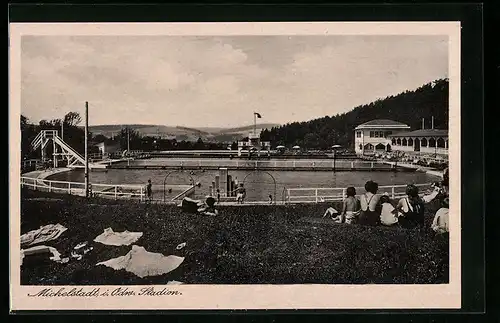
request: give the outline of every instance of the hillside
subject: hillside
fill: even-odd
[[[335,144],[339,144],[345,147],[352,147],[354,136],[354,128],[360,124],[375,119],[389,119],[409,124],[412,130],[421,129],[422,118],[426,118],[426,128],[430,127],[431,117],[434,116],[434,126],[438,129],[448,129],[448,79],[442,79],[424,85],[413,91],[406,91],[402,93],[359,106],[348,112],[334,116],[327,116],[309,121],[291,123],[262,131],[261,140],[271,141],[272,145],[284,145],[290,147],[294,145],[310,148],[328,148]]]
[[[109,138],[118,135],[121,129],[128,127],[135,130],[142,136],[161,136],[161,138],[194,141],[201,137],[205,141],[226,141],[230,142],[239,140],[248,135],[248,132],[253,130],[253,125],[233,128],[221,128],[211,127],[195,128],[179,126],[152,125],[134,124],[128,125],[99,125],[89,126],[89,131],[94,135],[103,135]],[[279,125],[266,123],[267,124],[257,124],[257,131],[270,128]]]

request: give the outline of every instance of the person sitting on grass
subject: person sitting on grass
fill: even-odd
[[[393,206],[387,193],[385,193],[382,197],[381,195],[380,201],[382,208],[380,217],[380,221],[382,225],[389,226],[397,225],[398,223],[398,212],[394,206]]]
[[[409,184],[406,189],[406,193],[407,197],[400,199],[396,208],[401,213],[398,218],[399,224],[404,228],[423,227],[424,223],[424,202],[419,196],[419,191],[418,187],[412,184]]]
[[[352,224],[356,223],[358,217],[361,209],[360,202],[356,197],[356,191],[354,187],[348,187],[346,190],[346,197],[343,202],[342,212],[340,214],[336,219],[339,223],[343,223]]]
[[[380,222],[381,205],[380,204],[380,197],[377,193],[378,189],[378,183],[374,182],[370,180],[371,181],[366,182],[365,187],[366,193],[363,194],[360,200],[361,207],[361,211],[359,217],[359,223],[361,224],[374,226],[379,224]]]
[[[431,229],[435,232],[439,234],[448,233],[449,231],[449,198],[445,198],[442,202],[441,204],[441,208],[437,211],[434,217],[433,221],[431,225]]]
[[[323,216],[323,218],[329,217],[336,222],[340,223],[340,216],[337,210],[332,207],[328,207]]]

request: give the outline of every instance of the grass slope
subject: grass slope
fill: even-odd
[[[446,236],[435,236],[430,230],[410,231],[402,229],[326,223],[313,224],[305,222],[301,218],[322,215],[327,205],[260,206],[222,207],[218,217],[203,217],[184,213],[174,206],[147,205],[126,201],[96,200],[89,204],[83,198],[28,191],[22,191],[21,233],[52,223],[61,223],[69,229],[58,239],[45,244],[58,248],[63,256],[67,256],[75,245],[83,241],[91,241],[108,227],[116,231],[128,230],[145,232],[137,244],[152,252],[186,257],[180,268],[161,276],[140,278],[123,270],[118,271],[102,266],[94,266],[98,262],[124,255],[130,250],[131,246],[115,247],[92,242],[94,249],[80,261],[73,260],[66,264],[59,264],[45,259],[26,257],[21,268],[21,285],[94,284],[126,285],[131,284],[164,284],[171,280],[202,284],[286,284],[299,283],[344,284],[389,283],[422,284],[448,282],[448,240]],[[174,247],[185,241],[188,245],[178,252]],[[428,226],[432,218],[433,210],[429,209],[426,215]],[[35,197],[45,196],[60,199],[56,200],[31,199]]]

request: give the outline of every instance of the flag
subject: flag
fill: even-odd
[[[262,118],[260,114],[256,112],[253,113],[258,117],[256,118]]]

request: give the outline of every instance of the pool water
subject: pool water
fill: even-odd
[[[276,171],[257,171],[229,170],[227,175],[231,175],[232,179],[244,183],[248,201],[266,201],[270,194],[280,201],[285,188],[325,188],[354,186],[355,187],[363,187],[366,181],[371,180],[378,182],[379,186],[405,184],[413,183],[417,184],[430,183],[439,179],[435,176],[419,172],[388,172],[366,171]],[[169,185],[183,185],[190,184],[192,180],[202,185],[195,190],[195,197],[199,198],[209,194],[209,187],[219,174],[217,170],[174,171],[170,170],[110,169],[106,170],[94,170],[89,173],[89,183],[118,184],[139,184],[146,185],[149,178],[153,185],[153,199],[162,199],[167,195],[171,195],[179,192],[168,193],[163,191],[164,184]],[[51,176],[47,179],[77,182],[84,182],[84,170],[79,169],[61,173]]]

